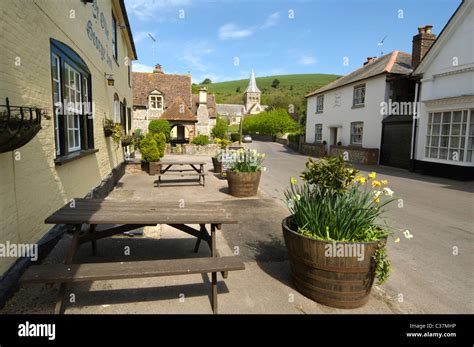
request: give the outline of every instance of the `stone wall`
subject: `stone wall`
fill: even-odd
[[[326,156],[326,147],[324,144],[320,144],[302,143],[301,146],[301,153],[308,156],[319,158]]]
[[[366,148],[350,146],[331,146],[330,151],[330,155],[333,156],[342,155],[346,161],[354,163],[358,163],[372,165],[377,165],[379,157],[379,150],[375,148]]]
[[[220,147],[216,144],[202,145],[186,144],[184,145],[183,146],[183,154],[192,155],[207,155],[214,156],[217,152],[219,148]]]

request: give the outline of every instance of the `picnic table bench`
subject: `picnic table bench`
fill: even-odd
[[[223,224],[233,224],[238,223],[220,203],[188,203],[185,207],[173,206],[168,203],[119,201],[99,199],[75,199],[44,220],[48,224],[64,224],[73,231],[73,238],[63,264],[35,265],[28,268],[21,278],[20,283],[61,283],[54,313],[63,313],[63,304],[68,282],[139,278],[204,273],[211,273],[211,305],[214,313],[218,313],[217,300],[217,273],[221,272],[223,277],[227,279],[227,272],[246,269],[239,257],[231,256],[220,257],[216,245],[216,230],[220,230]],[[78,264],[74,264],[74,256],[82,243],[91,242],[93,255],[96,255],[96,244],[97,240],[146,226],[154,226],[158,224],[166,224],[198,238],[193,251],[198,252],[201,241],[205,241],[211,252],[211,257],[180,259]],[[111,225],[115,226],[99,230],[96,225]],[[189,224],[199,224],[199,229],[192,228]]]
[[[160,168],[158,174],[158,186],[159,188],[162,182],[161,178],[165,175],[170,176],[180,177],[191,176],[198,176],[198,181],[200,185],[205,186],[205,173],[204,166],[206,163],[205,161],[187,160],[162,160],[159,162]],[[179,168],[172,169],[173,166],[179,166]],[[189,168],[183,168],[183,166],[189,166]]]

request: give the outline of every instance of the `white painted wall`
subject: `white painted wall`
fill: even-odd
[[[458,23],[454,23],[454,31],[444,33],[449,36],[444,37],[443,43],[437,55],[432,59],[424,72],[421,85],[420,98],[421,103],[417,131],[415,159],[419,160],[466,166],[474,166],[474,163],[459,162],[427,158],[425,156],[425,150],[428,116],[428,112],[445,111],[452,111],[466,109],[474,109],[474,102],[465,98],[456,100],[452,98],[470,95],[474,95],[474,7],[471,2],[464,14],[457,19]],[[451,98],[434,105],[423,103],[428,100],[444,99]],[[452,65],[457,60],[458,65]],[[474,117],[473,111],[471,116]]]
[[[338,130],[338,141],[341,141],[343,146],[350,145],[350,140],[351,122],[360,121],[364,122],[362,145],[365,148],[376,148],[380,149],[383,117],[380,113],[381,108],[380,103],[388,100],[389,90],[389,85],[386,81],[386,76],[382,75],[363,81],[352,84],[324,93],[324,112],[316,114],[316,104],[317,96],[312,96],[307,99],[306,143],[313,143],[315,134],[315,124],[323,124],[322,131],[322,140],[329,143],[330,131],[330,127],[340,127]],[[366,83],[365,106],[361,108],[352,108],[353,98],[353,87],[362,83]],[[336,98],[338,96],[340,106],[336,106]]]

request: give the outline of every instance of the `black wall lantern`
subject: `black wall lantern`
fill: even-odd
[[[106,76],[108,86],[114,86],[114,78],[112,74],[105,74],[105,78]]]

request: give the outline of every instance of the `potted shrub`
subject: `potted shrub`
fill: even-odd
[[[242,150],[232,151],[233,156],[230,168],[226,173],[230,194],[237,197],[249,197],[257,195],[261,174],[265,169],[262,165],[264,155],[263,153],[259,153],[255,150]]]
[[[122,147],[125,147],[131,145],[133,142],[133,136],[129,134],[126,134],[122,136],[121,141]]]
[[[159,161],[164,155],[164,151],[166,143],[166,136],[162,133],[153,133],[149,132],[141,141],[140,146],[140,151],[142,155],[142,160],[146,169],[150,175],[154,175],[160,172],[161,168]]]
[[[219,173],[221,173],[222,169],[221,151],[226,149],[231,143],[232,142],[227,139],[223,138],[225,139],[215,138],[214,142],[219,145],[220,149],[212,158],[213,165],[214,169],[214,172]]]
[[[104,121],[104,126],[103,124],[104,132],[105,137],[109,137],[112,136],[113,132],[113,127],[114,129],[115,124],[113,121],[113,120],[106,118]]]
[[[378,181],[374,172],[367,177],[359,176],[357,171],[345,166],[342,157],[333,157],[315,162],[311,160],[307,163],[307,170],[302,174],[303,184],[298,184],[295,178],[291,179],[291,187],[285,192],[285,200],[291,215],[283,220],[282,227],[285,243],[287,247],[292,279],[296,289],[306,296],[324,305],[340,308],[355,308],[363,306],[367,302],[375,277],[381,285],[387,278],[391,268],[387,255],[386,241],[393,229],[380,221],[385,206],[395,200],[392,190],[386,186],[386,180]],[[405,230],[405,237],[410,238],[409,232]]]

